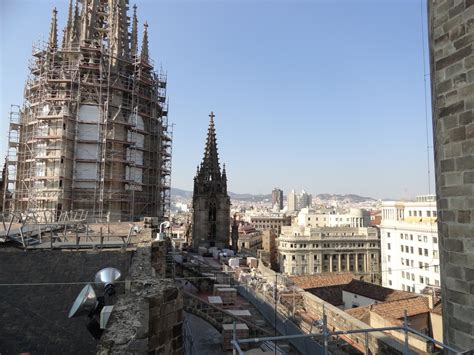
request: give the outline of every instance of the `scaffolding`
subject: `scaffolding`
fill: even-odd
[[[4,185],[2,210],[7,213],[30,212],[56,219],[64,211],[87,210],[90,221],[135,221],[147,216],[169,218],[169,202],[172,132],[168,131],[168,104],[166,98],[166,74],[161,70],[156,72],[147,54],[148,39],[144,37],[141,55],[130,53],[129,42],[131,36],[128,31],[129,19],[124,14],[129,7],[108,8],[107,1],[100,0],[95,4],[78,4],[77,14],[84,13],[66,26],[62,47],[58,46],[51,34],[49,43],[35,44],[29,66],[30,72],[25,88],[25,101],[20,111],[18,106],[10,114],[9,147],[6,162],[8,181]],[[107,13],[113,27],[100,20],[94,33],[78,22],[87,23],[88,12]],[[56,32],[54,11],[51,33]],[[80,33],[86,28],[91,33]]]

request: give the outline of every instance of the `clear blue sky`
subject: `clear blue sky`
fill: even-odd
[[[196,166],[202,159],[209,112],[214,110],[221,161],[226,163],[230,190],[234,192],[269,193],[273,187],[304,189],[312,193],[353,193],[377,197],[405,198],[428,192],[422,39],[421,28],[422,17],[420,0],[234,1],[151,1],[137,0],[140,29],[145,19],[149,22],[150,51],[155,63],[161,63],[168,74],[168,93],[170,104],[170,120],[175,123],[173,153],[173,186],[191,190]],[[67,15],[67,0],[0,0],[1,62],[0,124],[2,157],[6,149],[7,117],[10,103],[21,103],[32,41],[47,37],[52,7],[57,6],[61,31]],[[431,114],[429,110],[430,142],[431,146]]]

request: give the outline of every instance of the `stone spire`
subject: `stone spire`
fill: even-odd
[[[132,27],[131,34],[131,56],[135,56],[137,54],[138,46],[138,30],[137,25],[138,27],[137,12],[137,6],[135,5],[134,4],[133,9]]]
[[[55,7],[52,12],[52,16],[50,30],[48,42],[48,45],[50,49],[57,48],[57,11]]]
[[[80,28],[80,20],[78,4],[78,0],[76,0],[74,11],[74,16],[73,18],[71,32],[69,36],[69,40],[70,42],[74,42],[79,40]]]
[[[146,21],[144,24],[144,29],[142,42],[141,51],[141,57],[142,61],[147,62],[148,62],[149,57],[149,53],[148,34],[148,24]]]
[[[69,44],[70,40],[70,34],[72,30],[73,16],[73,7],[72,0],[69,1],[68,16],[67,23],[63,31],[62,47],[64,48]]]
[[[216,180],[221,179],[221,176],[217,148],[216,134],[215,130],[214,119],[215,115],[212,111],[209,116],[210,118],[204,155],[203,160],[201,164],[200,175],[202,177],[209,178],[212,180]]]

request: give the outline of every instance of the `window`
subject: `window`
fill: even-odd
[[[391,248],[391,247],[390,243],[387,243],[387,249],[390,250]]]
[[[418,248],[418,251],[419,255],[423,255],[423,249],[422,248]]]
[[[439,265],[435,265],[434,267],[434,271],[435,273],[439,273]]]
[[[424,256],[426,256],[427,258],[428,254],[428,249],[425,248],[424,251]]]
[[[424,266],[425,270],[429,270],[429,264],[428,263],[424,263]]]
[[[390,238],[390,232],[387,232],[387,237]]]
[[[418,241],[421,241],[422,239],[421,235],[418,235]]]
[[[391,285],[392,287],[392,281],[390,280],[388,282],[390,287]]]
[[[413,236],[414,235],[410,234],[410,240],[413,241]]]
[[[410,264],[410,260],[408,259],[406,259],[406,265],[409,266]]]
[[[419,212],[419,217],[422,217],[422,211],[421,210],[417,212]]]
[[[410,253],[413,254],[414,254],[414,249],[412,245],[410,248]]]
[[[409,215],[411,218],[412,214],[412,211],[410,209],[409,211]]]
[[[412,281],[415,281],[415,274],[413,273],[412,272],[411,277]]]
[[[436,244],[438,243],[438,238],[437,237],[433,237],[433,243]]]
[[[405,259],[403,258],[401,258],[401,264],[404,265],[405,265],[404,262]]]
[[[388,268],[388,273],[390,276],[392,271],[391,268]]]
[[[426,284],[429,285],[430,284],[429,279],[427,276],[425,279]]]
[[[296,260],[296,256],[294,255],[292,255],[292,260]]]
[[[433,258],[438,258],[438,251],[437,250],[433,250]]]
[[[390,262],[391,262],[391,257],[389,254],[387,257],[387,261]]]
[[[403,239],[403,234],[401,232],[400,237],[400,239]]]
[[[411,260],[411,267],[414,267],[414,262],[415,261]]]
[[[421,276],[419,278],[421,284],[425,283],[424,282],[424,278],[425,277]]]
[[[409,253],[409,246],[407,246],[409,245],[405,246],[405,252],[408,253]]]
[[[435,280],[435,286],[439,286],[440,284],[439,280]]]
[[[401,252],[404,252],[404,247],[405,246],[401,245]]]
[[[405,271],[402,271],[402,278],[405,278]]]
[[[419,268],[422,269],[423,269],[423,263],[421,262],[419,262]]]
[[[304,261],[305,259],[305,255],[301,255],[301,260]]]
[[[431,217],[431,211],[426,211],[426,213],[427,217]]]
[[[433,217],[437,217],[437,211],[433,211]]]
[[[428,240],[427,236],[423,236],[423,242],[427,242]]]
[[[416,217],[417,215],[417,211],[413,211],[413,216]]]

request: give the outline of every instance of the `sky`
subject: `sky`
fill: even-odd
[[[428,179],[428,148],[432,143],[425,0],[328,0],[324,1],[276,0],[186,0],[136,0],[140,29],[146,19],[149,25],[150,54],[158,68],[160,64],[168,75],[169,120],[174,126],[172,187],[191,190],[196,167],[202,159],[210,111],[214,111],[220,161],[226,163],[229,190],[238,193],[270,193],[275,186],[285,191],[304,189],[311,193],[351,193],[378,198],[409,198],[434,191],[433,176]],[[6,153],[10,104],[21,104],[33,42],[48,37],[52,7],[57,6],[61,39],[67,13],[68,0],[0,0],[0,138],[0,157]],[[429,160],[432,171],[432,153],[429,147]]]

